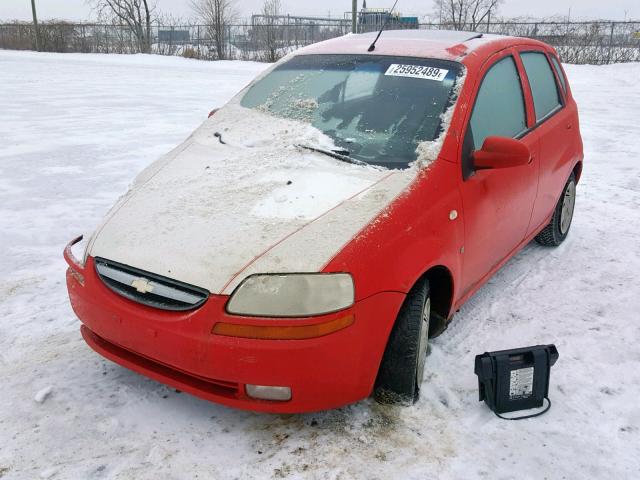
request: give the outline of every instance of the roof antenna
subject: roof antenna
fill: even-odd
[[[377,35],[375,39],[369,47],[367,52],[371,52],[375,50],[375,47],[376,43],[380,37],[383,30],[384,30],[388,23],[392,13],[394,10],[398,1],[399,0],[396,0],[391,9],[388,13],[385,21]]]

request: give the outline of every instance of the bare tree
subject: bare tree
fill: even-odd
[[[266,50],[267,57],[266,60],[270,62],[274,62],[279,59],[278,46],[278,34],[280,30],[277,17],[281,15],[281,0],[265,0],[261,12],[263,16],[260,32],[260,39]]]
[[[265,0],[261,10],[261,14],[265,16],[276,17],[281,15],[281,0]]]
[[[233,6],[232,0],[191,0],[191,7],[205,25],[207,30],[208,35],[213,41],[218,60],[227,58],[226,46],[228,41],[229,31],[229,27],[237,17],[237,13]]]
[[[115,22],[125,26],[131,31],[135,38],[140,52],[146,53],[150,53],[151,49],[151,29],[152,17],[155,7],[149,0],[90,0],[98,12],[99,16],[111,18]]]
[[[441,23],[451,25],[454,30],[466,30],[475,31],[483,23],[489,20],[491,15],[495,14],[502,0],[435,0],[436,11],[440,19]]]

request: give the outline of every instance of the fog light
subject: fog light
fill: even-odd
[[[289,387],[277,386],[267,386],[246,384],[246,392],[248,396],[257,399],[279,401],[287,401],[291,399],[291,390]]]
[[[548,397],[550,368],[558,360],[558,351],[554,345],[541,345],[529,347],[492,352],[486,352],[475,357],[475,372],[478,377],[479,389],[479,401],[484,400],[489,408],[498,416],[505,419],[514,420],[529,418],[543,414],[549,409],[551,404]],[[546,398],[548,405],[544,410],[528,415],[516,417],[502,417],[501,413],[542,407]]]

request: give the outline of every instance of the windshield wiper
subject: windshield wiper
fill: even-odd
[[[331,150],[309,145],[303,144],[296,144],[297,147],[320,153],[324,154],[326,155],[348,163],[359,165],[367,165],[367,163],[349,156],[350,152],[348,150],[340,149]]]

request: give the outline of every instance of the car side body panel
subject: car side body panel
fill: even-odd
[[[537,136],[537,161],[539,165],[537,192],[526,235],[519,243],[514,245],[506,255],[484,273],[477,281],[456,290],[459,294],[455,297],[452,311],[457,310],[505,264],[537,235],[550,221],[557,201],[570,173],[577,168],[581,171],[581,164],[583,160],[583,147],[579,127],[577,106],[571,94],[571,89],[567,80],[567,91],[564,95],[565,107],[540,125],[536,125],[533,101],[527,76],[519,56],[520,51],[540,51],[558,57],[553,48],[541,42],[528,39],[516,39],[503,47],[497,49],[492,55],[501,55],[507,48],[513,54],[517,64],[524,89],[528,125]],[[461,96],[455,118],[450,129],[450,136],[457,131],[460,141],[458,145],[458,154],[454,157],[460,162],[462,157],[462,139],[473,105],[473,98],[477,92],[477,87],[471,88],[469,84],[470,73]],[[474,68],[469,70],[477,81],[483,73],[478,55],[474,59]],[[558,135],[552,128],[564,120],[572,128],[566,128],[568,135]],[[490,63],[490,52],[483,62]],[[470,218],[470,212],[466,211],[465,218]],[[464,261],[469,261],[467,256]]]

